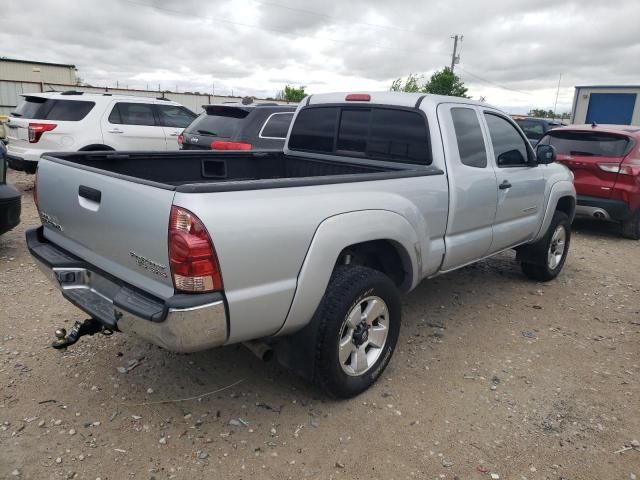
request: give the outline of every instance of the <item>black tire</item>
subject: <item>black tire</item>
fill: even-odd
[[[380,376],[388,364],[395,348],[400,330],[401,318],[401,308],[399,292],[393,282],[381,272],[361,266],[339,266],[334,272],[320,305],[314,315],[313,322],[317,327],[314,382],[321,388],[333,396],[341,398],[350,398],[359,394],[371,386]],[[347,317],[352,310],[364,300],[373,296],[378,297],[385,302],[388,314],[388,331],[385,342],[376,361],[362,375],[349,375],[344,371],[339,358],[339,343]]]
[[[564,212],[556,211],[549,227],[543,238],[534,244],[526,247],[524,258],[521,262],[521,268],[524,274],[529,278],[533,280],[546,282],[554,279],[558,276],[564,265],[569,251],[571,236],[571,225],[568,217]],[[565,227],[565,235],[564,249],[560,261],[553,268],[550,266],[548,257],[551,246],[554,233],[559,226]]]
[[[621,232],[623,237],[635,240],[640,240],[640,208],[626,221],[622,223],[622,228]]]

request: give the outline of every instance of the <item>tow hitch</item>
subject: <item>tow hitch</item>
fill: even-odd
[[[109,336],[113,334],[113,330],[106,327],[101,323],[93,318],[89,318],[81,322],[77,320],[68,335],[66,329],[62,328],[56,329],[55,333],[56,339],[52,344],[52,348],[60,349],[65,348],[76,343],[82,336],[89,335],[91,336],[97,333],[101,333],[106,336]]]

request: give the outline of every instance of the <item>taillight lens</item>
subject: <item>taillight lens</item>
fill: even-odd
[[[616,163],[598,163],[598,167],[603,171],[610,173],[617,173],[623,175],[636,176],[640,175],[640,165],[631,165]]]
[[[169,261],[175,289],[184,292],[210,292],[222,290],[223,286],[217,255],[207,231],[201,221],[192,213],[185,209],[173,206],[171,210],[169,229]]]
[[[29,123],[28,128],[28,137],[30,143],[37,143],[40,139],[43,133],[48,132],[54,130],[57,126],[57,124],[49,124],[33,123]]]
[[[233,142],[216,140],[211,143],[210,148],[213,150],[252,150],[252,145],[248,143],[238,142]]]
[[[178,145],[181,147],[183,146],[185,139],[184,134],[182,133],[180,133],[177,138]]]

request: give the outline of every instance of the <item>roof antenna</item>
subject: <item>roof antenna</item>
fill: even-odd
[[[591,125],[592,128],[596,128],[598,126],[594,120]]]

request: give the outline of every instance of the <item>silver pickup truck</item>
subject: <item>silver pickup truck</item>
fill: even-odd
[[[234,152],[78,152],[45,155],[39,165],[36,190],[42,227],[27,232],[28,247],[68,300],[113,331],[131,332],[172,351],[190,352],[241,342],[263,354],[274,353],[281,363],[337,397],[352,397],[369,387],[382,374],[396,346],[401,321],[400,294],[414,289],[421,280],[445,273],[509,249],[515,249],[525,275],[540,282],[556,278],[566,261],[575,206],[575,192],[570,171],[555,162],[553,147],[541,146],[535,152],[512,118],[497,109],[462,98],[383,92],[351,94],[339,93],[308,96],[297,109],[283,152],[252,151]]]

